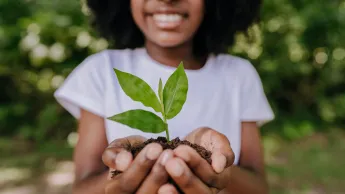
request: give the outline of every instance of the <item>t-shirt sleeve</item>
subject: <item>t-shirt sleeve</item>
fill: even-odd
[[[80,116],[81,109],[84,109],[97,115],[104,117],[104,101],[103,96],[105,88],[105,82],[104,78],[105,64],[106,63],[105,58],[102,53],[98,53],[88,57],[71,72],[65,80],[63,84],[55,91],[54,96],[59,104],[63,107],[72,115],[79,120]]]
[[[241,76],[240,95],[240,117],[241,121],[257,122],[259,126],[261,126],[266,123],[274,119],[274,114],[265,94],[261,80],[258,73],[255,68],[250,62],[246,61],[246,63],[241,65],[241,72],[238,74]]]

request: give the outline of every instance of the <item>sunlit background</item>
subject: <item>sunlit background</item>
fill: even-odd
[[[336,194],[345,193],[345,38],[345,0],[265,0],[261,17],[261,23],[252,27],[249,33],[249,39],[241,34],[237,35],[237,44],[228,52],[250,59],[259,72],[270,102],[274,109],[277,119],[262,129],[266,157],[268,177],[273,194]],[[73,179],[73,165],[71,161],[73,148],[78,138],[74,119],[56,103],[52,95],[72,69],[90,54],[108,48],[108,42],[98,37],[88,25],[87,17],[88,11],[81,1],[63,0],[0,0],[0,134],[0,194],[62,194],[69,193]]]

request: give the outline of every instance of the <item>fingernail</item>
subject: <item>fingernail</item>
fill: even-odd
[[[180,177],[183,173],[183,169],[182,165],[178,162],[176,161],[172,167],[171,171],[171,175],[176,177]]]
[[[130,162],[130,156],[129,158],[128,153],[124,152],[120,152],[116,157],[115,164],[116,162],[116,169],[121,171],[125,171],[128,167]]]
[[[172,191],[170,191],[172,190],[166,187],[164,189],[160,189],[158,192],[158,194],[176,194]]]
[[[149,148],[146,153],[146,157],[151,160],[156,160],[159,156],[160,155],[162,150],[161,148],[156,146],[153,146]]]
[[[214,166],[214,170],[218,173],[221,173],[224,169],[226,165],[226,158],[223,154],[219,154],[217,157],[217,161],[216,159]]]
[[[173,194],[175,193],[169,190],[165,190],[163,191],[159,191],[158,194]]]
[[[170,157],[170,154],[167,152],[163,152],[161,156],[160,161],[159,161],[162,166],[165,166],[166,163]]]

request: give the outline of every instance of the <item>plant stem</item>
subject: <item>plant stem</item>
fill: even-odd
[[[166,129],[165,129],[167,141],[170,142],[170,138],[169,134],[168,125],[166,117],[164,110],[164,103],[162,99],[160,97],[160,102],[162,110],[162,114],[163,120],[166,125]]]
[[[166,133],[166,139],[167,137],[168,142],[170,142],[170,138],[169,133],[167,121],[165,115],[163,115],[163,120],[167,127],[165,131]]]
[[[167,141],[170,142],[169,132],[168,129],[166,131]]]

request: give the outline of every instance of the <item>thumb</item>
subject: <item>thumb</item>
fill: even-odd
[[[216,173],[220,173],[224,171],[223,170],[233,165],[234,161],[234,154],[231,148],[229,148],[221,149],[217,148],[212,151],[211,160],[212,158],[212,164],[211,164]]]
[[[125,171],[133,161],[133,157],[131,153],[125,149],[123,148],[113,148],[111,147],[106,149],[102,156],[103,163],[108,167],[111,169],[117,169],[115,170]]]
[[[129,165],[132,162],[133,158],[132,154],[129,152],[131,147],[136,144],[144,142],[146,140],[144,137],[138,136],[129,136],[129,137],[117,139],[110,143],[103,153],[102,158],[103,163],[108,167],[111,169],[115,169],[124,171]]]

